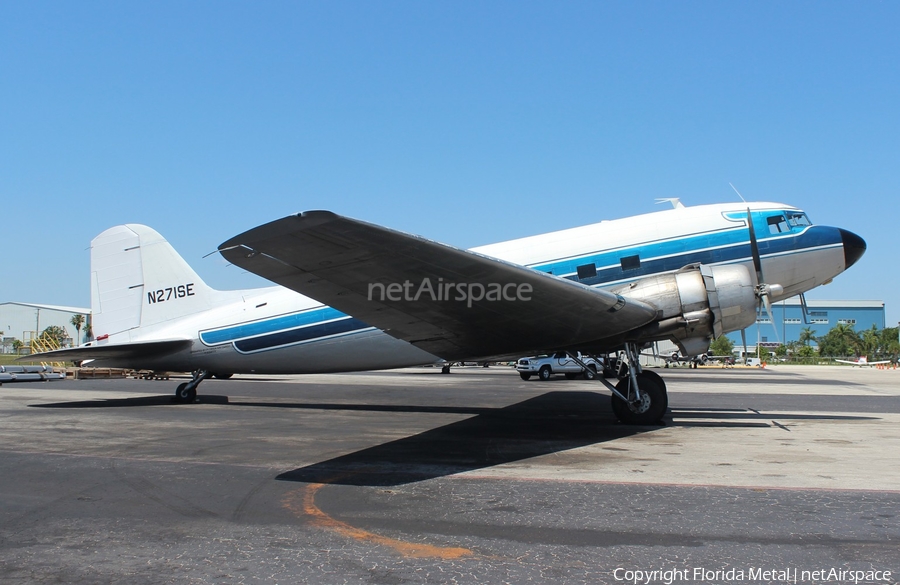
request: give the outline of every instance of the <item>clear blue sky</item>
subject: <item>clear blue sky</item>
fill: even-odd
[[[782,201],[806,210],[814,222],[848,228],[865,238],[870,250],[851,271],[808,295],[819,299],[873,299],[887,302],[888,326],[900,320],[897,190],[900,179],[900,6],[895,2],[226,2],[18,2],[0,1],[0,227],[3,243],[0,300],[89,306],[89,242],[99,231],[124,222],[146,223],[161,232],[210,284],[222,289],[263,285],[264,281],[226,265],[218,255],[202,258],[224,240],[253,226],[302,210],[325,209],[466,247],[660,209],[653,199],[679,196],[686,205],[736,200],[730,181],[749,199]]]

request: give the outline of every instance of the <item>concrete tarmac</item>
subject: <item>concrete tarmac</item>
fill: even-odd
[[[838,367],[774,367],[759,369],[660,369],[669,387],[670,411],[663,426],[627,427],[616,422],[601,384],[583,380],[522,381],[511,369],[467,367],[446,376],[431,368],[348,374],[236,378],[204,381],[196,405],[175,405],[170,397],[179,381],[84,380],[0,386],[0,583],[505,583],[826,582],[897,583],[900,576],[900,371]]]

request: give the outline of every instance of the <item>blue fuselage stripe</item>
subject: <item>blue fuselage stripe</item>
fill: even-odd
[[[235,348],[239,351],[246,353],[310,341],[316,339],[372,328],[356,318],[346,318],[315,325],[309,326],[241,340],[234,342]]]
[[[674,241],[651,243],[548,263],[534,264],[532,268],[578,281],[576,273],[578,266],[593,263],[596,268],[596,276],[580,280],[585,285],[597,286],[616,281],[676,270],[693,263],[714,264],[728,263],[751,258],[751,252],[746,229],[714,233]],[[760,256],[765,256],[842,243],[838,231],[830,228],[812,226],[797,234],[785,234],[758,240]],[[640,256],[640,268],[623,270],[620,263],[621,259],[630,256]]]
[[[241,324],[221,329],[202,332],[199,337],[206,345],[214,345],[267,334],[284,330],[291,329],[347,317],[344,313],[330,307],[323,307],[315,309],[259,321]]]

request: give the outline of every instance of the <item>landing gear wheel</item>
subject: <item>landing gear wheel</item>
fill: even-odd
[[[550,367],[545,365],[545,366],[541,367],[538,374],[540,381],[549,381],[552,376],[552,372]]]
[[[196,399],[197,394],[196,387],[189,387],[188,383],[184,382],[178,386],[175,393],[175,401],[181,403],[193,403]]]
[[[638,376],[640,385],[642,376],[652,378],[660,385],[664,392],[667,392],[667,386],[665,380],[658,374],[652,370],[644,369]]]
[[[611,398],[612,409],[617,418],[624,424],[633,425],[652,425],[658,423],[665,414],[668,406],[666,393],[664,385],[659,384],[660,377],[654,373],[645,371],[637,375],[641,398],[639,403],[626,403],[614,394]],[[616,389],[625,396],[629,396],[630,383],[630,377],[625,377],[616,385]]]
[[[531,380],[530,379],[532,375],[529,373],[524,372],[520,372],[520,378],[525,381]]]
[[[583,371],[583,376],[585,380],[594,380],[597,376],[597,370],[595,365],[591,364]]]
[[[450,372],[450,366],[449,364],[447,365],[442,366],[441,373],[444,374],[449,374]]]

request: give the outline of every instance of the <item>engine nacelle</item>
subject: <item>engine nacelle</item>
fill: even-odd
[[[698,355],[708,351],[710,340],[727,332],[743,329],[755,322],[757,301],[753,280],[747,267],[740,265],[715,266],[691,265],[676,272],[645,278],[613,290],[624,297],[639,300],[655,306],[658,310],[657,320],[633,332],[630,337],[642,340],[655,340],[670,339],[679,345],[683,355]]]

